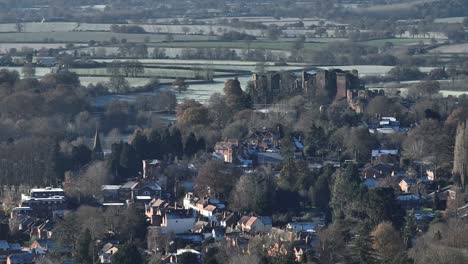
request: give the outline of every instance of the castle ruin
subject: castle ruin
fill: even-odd
[[[255,104],[269,104],[273,103],[284,96],[299,95],[301,94],[308,98],[320,99],[327,103],[331,103],[346,99],[349,107],[358,112],[362,112],[365,102],[371,98],[382,94],[382,92],[376,92],[365,90],[360,81],[359,76],[357,71],[345,71],[338,69],[320,70],[315,73],[302,72],[300,76],[295,76],[291,80],[291,75],[286,75],[276,72],[270,72],[263,74],[254,73],[252,77],[252,86],[250,92],[251,97]],[[285,81],[285,76],[288,77]]]

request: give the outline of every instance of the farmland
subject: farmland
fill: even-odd
[[[363,44],[376,47],[381,47],[385,45],[385,43],[389,42],[393,44],[394,46],[411,45],[417,44],[421,41],[428,41],[427,39],[419,38],[391,38],[387,39],[379,39],[366,41],[360,42]]]
[[[192,85],[188,92],[179,96],[185,97],[200,92],[196,97],[206,100],[211,91],[220,91],[225,79],[237,76],[248,78],[253,71],[291,71],[312,70],[311,65],[337,65],[364,64],[353,66],[333,66],[333,68],[358,69],[361,75],[385,75],[393,66],[370,66],[366,64],[386,64],[375,61],[373,56],[378,56],[382,48],[388,49],[388,42],[393,44],[388,54],[397,54],[421,43],[428,44],[433,36],[439,44],[447,38],[444,34],[437,32],[411,33],[408,27],[398,34],[388,35],[370,35],[373,31],[368,29],[356,30],[360,34],[369,34],[365,37],[352,38],[355,27],[345,21],[336,21],[311,17],[311,18],[261,16],[255,17],[221,17],[195,19],[172,18],[120,21],[115,24],[105,23],[55,22],[26,22],[18,24],[12,23],[0,24],[0,53],[20,52],[12,56],[16,60],[8,67],[22,73],[21,56],[26,47],[36,51],[35,56],[59,57],[68,56],[77,61],[81,61],[86,66],[71,66],[70,71],[77,73],[83,86],[99,83],[108,83],[111,75],[104,64],[114,61],[138,60],[144,66],[144,72],[140,72],[137,77],[125,77],[130,86],[143,86],[153,78],[158,78],[162,84],[170,84],[177,78],[182,78]],[[355,12],[381,12],[411,7],[425,1],[412,1],[408,3],[377,6],[369,8],[357,7]],[[111,32],[112,25],[141,27],[147,33],[121,33]],[[230,40],[221,40],[220,36],[231,31],[252,35],[248,42],[241,37]],[[441,46],[434,51],[443,53],[450,49],[465,53],[464,46]],[[40,77],[50,72],[50,68],[36,67],[36,76]],[[214,80],[213,84],[199,83],[205,81],[204,73],[208,73]],[[439,23],[460,21],[460,17],[435,21]],[[279,32],[276,36],[270,36],[269,28],[278,28]],[[145,52],[138,54],[134,53],[136,48],[144,48]],[[347,44],[352,47],[349,51],[341,52]],[[420,68],[425,72],[432,68]],[[369,55],[373,55],[367,61],[365,57]],[[410,19],[403,23],[412,23]],[[254,23],[248,26],[244,22]],[[301,56],[295,57],[298,52]]]
[[[464,43],[465,44],[461,44],[445,45],[431,50],[432,53],[461,53],[468,53],[468,44]]]
[[[446,18],[439,18],[434,20],[435,23],[445,23],[449,24],[456,23],[463,23],[464,19],[464,17],[450,17]]]
[[[188,69],[154,68],[145,68],[144,72],[140,75],[146,77],[170,78],[182,78],[193,79],[197,78],[197,73],[195,72],[199,69]],[[110,76],[110,75],[105,68],[96,68],[94,69],[69,69],[74,72],[75,72],[79,75],[90,76]],[[221,74],[221,72],[214,72],[215,76]],[[202,69],[204,68],[199,68]]]
[[[161,42],[165,40],[167,34],[132,34],[124,33],[102,32],[22,32],[20,33],[0,33],[0,41],[5,43],[12,42],[36,42],[34,43],[47,42],[55,43],[59,42],[82,43],[87,43],[91,40],[98,41],[110,41],[112,37],[120,40],[125,39],[130,42],[142,43],[147,42]],[[174,40],[179,41],[212,40],[216,37],[199,35],[174,35]]]
[[[196,48],[224,48],[253,49],[281,50],[291,50],[292,42],[261,41],[250,42],[240,41],[234,42],[211,41],[207,41],[205,42],[200,41],[196,42],[185,42],[163,43],[156,43],[151,46],[165,47],[169,47],[171,48],[175,47]],[[325,43],[304,43],[304,48],[308,50],[319,50],[324,47],[325,47]]]
[[[402,12],[406,11],[411,8],[415,7],[416,5],[431,2],[438,1],[440,0],[409,0],[403,3],[397,3],[382,5],[373,5],[369,7],[360,8],[356,8],[355,12],[360,13],[375,13],[377,14],[383,12]]]
[[[110,81],[110,77],[105,77],[101,76],[97,77],[89,76],[80,76],[79,78],[82,86],[87,86],[91,84],[95,84],[93,85],[100,83],[104,84]],[[137,78],[127,77],[126,80],[129,84],[129,85],[133,87],[138,86],[143,86],[149,83],[150,79],[151,78]],[[159,79],[159,81],[163,84],[167,84],[171,83],[174,79]]]

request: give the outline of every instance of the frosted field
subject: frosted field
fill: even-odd
[[[37,22],[33,22],[31,23],[23,23],[24,29],[23,27],[23,32],[58,32],[81,31],[109,31],[111,24],[90,24],[86,23],[66,22],[50,22],[52,23],[44,22],[45,23]],[[0,24],[0,32],[16,32],[16,24],[12,23],[5,24]]]
[[[250,66],[254,66],[259,62],[253,61],[244,61],[222,60],[199,60],[165,59],[139,59],[139,61],[144,64],[160,64],[179,65],[177,64],[184,65],[190,64],[213,65],[229,65]],[[94,59],[94,61],[101,62],[112,62],[112,59]],[[273,66],[275,62],[265,62],[265,66]],[[125,59],[120,60],[125,62]]]
[[[8,33],[0,33],[0,40],[3,42],[44,42],[45,39],[49,39],[49,42],[57,42],[86,43],[90,40],[101,41],[110,41],[111,38],[116,38],[117,40],[126,39],[130,42],[143,42],[147,39],[151,42],[163,42],[166,38],[166,34],[137,34],[115,33],[109,32],[75,31],[48,31],[44,32],[28,32],[16,33],[12,32]],[[207,41],[215,39],[217,38],[213,36],[191,35],[173,35],[175,41],[198,41],[203,40]]]
[[[382,76],[388,73],[394,66],[371,65],[370,65],[357,65],[353,66],[333,66],[321,67],[319,68],[326,69],[331,69],[336,68],[334,69],[351,70],[358,70],[360,76]],[[419,67],[419,70],[426,73],[431,71],[435,67]]]
[[[92,47],[80,48],[77,52],[86,52],[100,56],[99,54],[102,53],[107,56],[112,55],[119,55],[118,47],[111,47],[105,46],[107,47]],[[169,47],[148,47],[148,54],[151,55],[156,48],[160,49],[164,49],[166,56],[170,58],[175,58],[182,55],[182,52],[187,49],[193,49],[188,47],[174,47],[176,48]],[[274,54],[281,57],[286,57],[290,56],[291,52],[284,50],[267,50]],[[230,50],[234,50],[239,56],[247,49],[235,48],[229,48]],[[67,53],[72,54],[74,50],[68,50]],[[183,42],[178,42],[179,44],[182,43]],[[215,44],[217,42],[212,42]],[[197,42],[192,42],[195,43]],[[170,45],[172,44],[167,44]]]
[[[143,76],[169,78],[191,78],[196,79],[196,74],[195,69],[178,69],[156,68],[145,68],[145,72],[139,75]],[[78,68],[74,69],[69,70],[75,72],[79,75],[96,75],[100,76],[105,75],[110,75],[105,68],[93,68],[89,69]],[[214,72],[215,76],[223,73],[218,72]]]
[[[237,28],[229,26],[212,24],[213,25],[164,25],[155,23],[153,24],[117,24],[120,25],[138,25],[145,29],[146,32],[151,33],[167,33],[189,35],[209,35],[207,34],[221,35],[225,32],[232,31],[239,31],[259,37],[265,37],[266,31],[261,29],[251,29]],[[62,32],[110,32],[111,24],[96,24],[88,23],[66,22],[34,22],[30,23],[23,23],[23,28],[22,32],[27,33],[39,33]],[[16,24],[12,23],[6,23],[4,24],[0,24],[0,33],[17,33]],[[308,30],[287,29],[282,32],[291,37],[301,34],[314,31]],[[283,21],[271,21],[264,23],[267,25],[272,24],[283,25],[298,22],[301,20],[287,20]],[[319,20],[304,20],[303,23],[307,26],[318,24]],[[335,32],[332,30],[327,33],[332,36]]]
[[[51,68],[45,67],[37,67],[35,68],[36,72],[35,76],[37,77],[41,77],[51,72]],[[22,67],[0,67],[0,71],[2,69],[6,69],[10,71],[17,71],[21,76],[22,71]]]
[[[137,61],[139,61],[143,64],[148,65],[168,66],[173,66],[196,67],[202,69],[208,69],[228,71],[255,71],[257,67],[258,62],[246,61],[228,61],[206,60],[189,60],[155,59],[142,59]],[[265,62],[265,70],[267,71],[300,70],[306,68],[310,68],[310,64],[296,63],[292,63],[288,65],[282,66],[275,66],[273,62]],[[113,62],[109,59],[95,59],[95,61],[100,62]],[[217,73],[214,74],[227,74],[221,72]],[[119,61],[127,61],[123,59]]]
[[[80,76],[79,78],[82,86],[88,86],[89,84],[93,84],[104,83],[109,82],[110,78],[111,77],[94,77]],[[128,82],[130,86],[143,86],[149,83],[150,79],[151,78],[133,78],[127,77],[129,78],[125,78]],[[166,80],[160,80],[163,81],[168,81]]]
[[[213,83],[201,84],[190,84],[188,90],[184,92],[180,93],[174,91],[179,102],[187,99],[193,99],[198,101],[202,103],[206,103],[211,95],[215,93],[223,93],[224,83],[227,78],[216,78]],[[138,93],[126,95],[111,95],[99,96],[93,99],[92,103],[96,106],[100,107],[104,106],[114,100],[120,101],[133,102],[140,96],[145,95],[156,95],[159,93],[156,91],[154,92],[148,92]],[[248,81],[251,79],[250,75],[238,77],[242,88],[245,89]],[[162,85],[161,90],[171,89],[170,85]]]
[[[66,43],[0,43],[0,52],[5,52],[15,47],[18,51],[19,50],[23,48],[30,48],[36,50],[44,49],[48,49],[52,48],[53,49],[64,48],[66,45]],[[87,46],[87,44],[77,44],[74,46]]]
[[[431,50],[430,52],[433,53],[468,53],[468,43],[465,43],[463,44],[445,45]]]
[[[451,17],[447,18],[439,18],[434,20],[435,23],[463,23],[464,17]]]

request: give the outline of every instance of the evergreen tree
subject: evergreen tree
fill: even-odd
[[[335,219],[339,218],[343,219],[347,217],[353,217],[352,210],[357,209],[350,205],[356,204],[360,204],[361,202],[362,191],[359,186],[360,181],[358,175],[357,167],[353,164],[350,164],[345,170],[341,169],[335,173],[335,177],[333,186],[332,191],[331,203],[330,204],[333,211],[333,218]]]
[[[404,211],[399,204],[395,196],[393,188],[387,187],[389,188],[377,187],[379,188],[374,188],[369,191],[367,196],[366,207],[368,219],[370,225],[369,228],[373,228],[383,221],[388,221],[392,222],[395,227],[399,228],[403,225],[404,217]]]
[[[273,205],[272,203],[274,199],[274,193],[275,185],[271,176],[267,172],[259,173],[254,180],[254,188],[255,192],[254,201],[254,206],[253,211],[260,215],[269,215],[272,213]]]
[[[286,159],[284,164],[280,172],[279,178],[278,180],[279,186],[286,190],[293,190],[296,184],[297,180],[298,173],[298,169],[295,162],[293,158],[289,158],[287,159]]]
[[[63,157],[60,152],[60,146],[58,141],[56,141],[54,145],[53,151],[51,153],[50,157],[50,161],[49,161],[52,166],[50,167],[46,167],[50,169],[48,172],[50,181],[50,184],[57,185],[58,185],[58,176],[61,175],[62,177],[65,171],[64,168],[65,163]]]
[[[134,136],[132,141],[131,144],[135,151],[135,156],[137,161],[140,165],[138,167],[138,171],[142,171],[142,160],[147,159],[149,155],[149,151],[148,146],[149,146],[148,141],[146,137],[141,131],[137,131]]]
[[[171,128],[169,140],[167,143],[171,150],[173,155],[179,158],[182,158],[184,150],[181,132],[180,131],[178,128],[174,127],[172,130]]]
[[[161,150],[162,146],[161,140],[161,136],[158,131],[154,129],[150,131],[148,138],[148,158],[153,159],[160,159],[162,158],[162,154]]]
[[[321,149],[323,149],[327,144],[327,139],[324,131],[322,127],[317,127],[314,123],[310,129],[309,133],[307,134],[305,142],[306,146],[306,150],[308,156],[319,156],[321,153]]]
[[[120,157],[120,166],[125,177],[134,177],[137,175],[140,165],[137,159],[136,154],[136,153],[133,147],[127,143],[124,143],[122,149]]]
[[[171,139],[171,137],[169,128],[167,128],[163,130],[160,136],[161,140],[160,141],[161,149],[161,153],[160,151],[162,157],[167,157],[167,155],[172,154],[172,151],[170,143]]]
[[[317,179],[316,175],[312,174],[308,166],[308,163],[304,161],[300,160],[295,162],[295,164],[297,171],[296,181],[294,185],[294,190],[301,193],[305,193],[310,187],[314,185]]]
[[[405,218],[405,225],[403,229],[403,238],[406,248],[410,248],[412,245],[412,239],[416,233],[416,229],[415,214],[413,209],[412,211],[408,212],[408,213]]]
[[[144,263],[144,262],[143,258],[135,244],[132,242],[130,242],[125,244],[112,256],[111,261],[114,264],[139,264]]]
[[[113,172],[114,177],[119,178],[121,174],[120,158],[123,146],[123,142],[118,142],[120,143],[116,143],[112,144],[111,149],[110,161],[109,163],[111,168],[112,174]]]
[[[200,263],[199,259],[197,254],[192,253],[188,252],[181,254],[177,257],[177,263],[184,264],[195,264]]]
[[[206,143],[204,138],[203,137],[199,137],[201,138],[198,138],[197,143],[197,152],[199,151],[203,151],[203,153],[206,149]]]
[[[362,226],[363,227],[358,227],[358,231],[351,242],[350,247],[350,263],[355,264],[368,264],[379,263],[375,252],[372,246],[372,240],[368,233],[366,229]]]
[[[187,157],[192,157],[198,150],[198,142],[194,133],[192,132],[191,132],[188,137],[185,143],[184,152]]]
[[[310,197],[314,205],[324,211],[329,207],[331,193],[330,192],[329,179],[331,176],[331,170],[327,169],[325,172],[320,175],[315,183],[315,185],[311,187],[312,192],[310,193]]]
[[[92,253],[92,239],[90,230],[87,227],[78,239],[76,250],[74,258],[77,264],[88,264],[93,262],[94,257]]]

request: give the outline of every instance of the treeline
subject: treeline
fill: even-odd
[[[139,34],[146,33],[146,32],[143,27],[135,25],[118,25],[114,24],[110,26],[110,31],[116,33],[130,33]]]
[[[251,41],[256,40],[256,38],[255,36],[244,33],[243,33],[236,31],[231,31],[224,33],[218,37],[219,40],[226,41]]]
[[[206,148],[204,137],[197,138],[194,133],[190,133],[184,141],[180,130],[176,127],[170,127],[159,131],[155,129],[144,131],[136,131],[130,144],[122,142],[116,143],[112,145],[112,154],[109,160],[110,168],[116,178],[121,181],[125,180],[130,176],[135,176],[142,172],[142,160],[151,159],[157,159],[171,162],[176,158],[183,159],[184,157],[188,159],[200,151],[204,152]]]
[[[89,96],[94,92],[82,87],[76,74],[67,72],[56,74],[47,74],[39,80],[32,78],[21,79],[16,71],[0,70],[0,184],[13,185],[23,184],[34,185],[57,185],[63,180],[65,171],[76,171],[91,162],[91,138],[98,124],[103,133],[109,134],[114,141],[102,142],[110,147],[111,143],[120,141],[120,132],[126,132],[132,127],[161,127],[165,124],[152,111],[175,111],[177,101],[174,94],[168,91],[162,92],[157,96],[147,96],[132,104],[116,102],[104,106],[100,118],[91,112],[95,111],[89,104]]]

